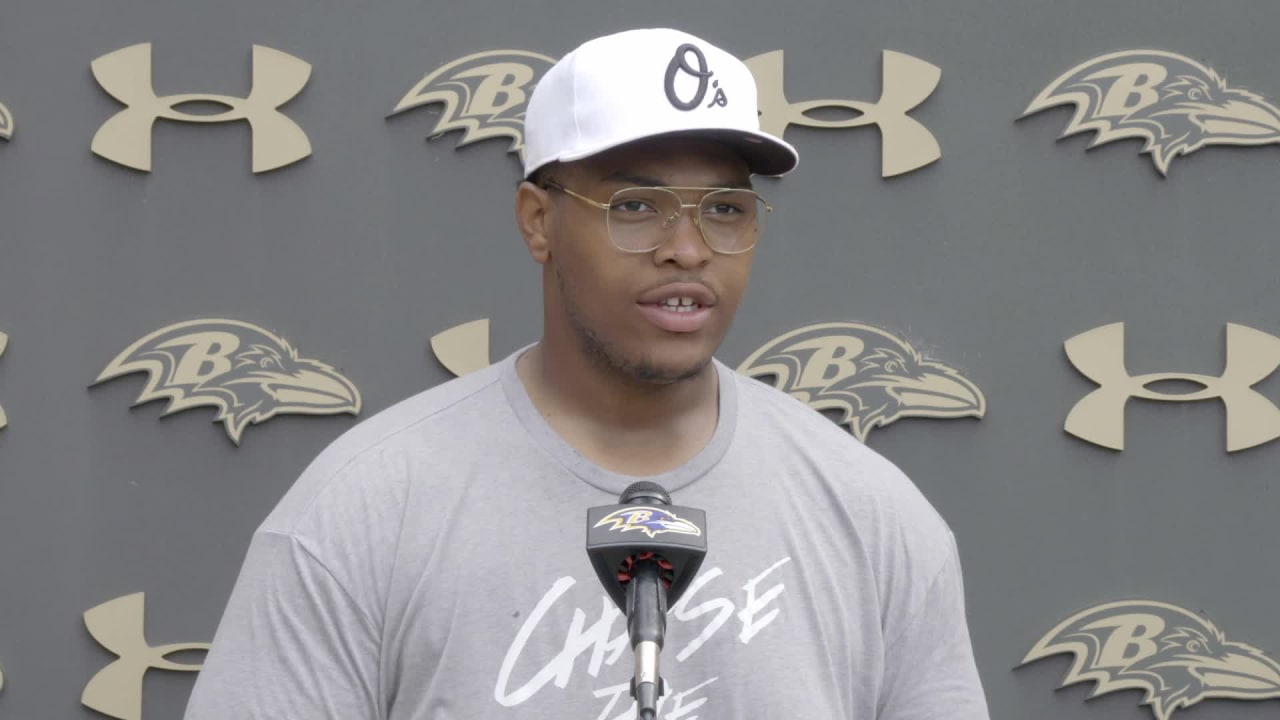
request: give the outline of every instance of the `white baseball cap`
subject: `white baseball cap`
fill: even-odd
[[[791,145],[759,129],[756,81],[745,64],[731,54],[693,35],[672,29],[638,29],[589,40],[559,60],[540,80],[529,99],[524,122],[524,177],[550,162],[578,160],[633,141],[668,134],[694,135],[716,139],[734,148],[748,163],[753,174],[782,175],[797,167],[798,154]]]

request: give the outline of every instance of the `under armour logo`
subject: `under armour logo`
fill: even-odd
[[[311,65],[283,52],[259,45],[253,45],[252,89],[245,98],[211,94],[186,94],[158,97],[152,86],[151,43],[143,43],[116,50],[91,62],[92,73],[102,88],[127,107],[102,124],[94,137],[90,148],[95,154],[122,165],[144,171],[151,171],[151,133],[154,122],[159,119],[196,123],[218,123],[247,120],[252,130],[252,172],[257,173],[273,170],[296,162],[312,154],[311,144],[302,129],[277,109],[299,94],[308,81],[311,73]],[[227,111],[214,115],[198,115],[178,111],[176,107],[189,102],[208,102],[225,106]]]
[[[940,83],[941,70],[937,66],[909,55],[887,50],[883,51],[881,98],[874,103],[854,100],[826,99],[795,103],[788,101],[784,91],[784,55],[782,49],[756,56],[746,61],[757,83],[761,130],[781,138],[790,124],[822,128],[851,128],[876,125],[882,134],[882,178],[912,172],[941,158],[939,143],[925,126],[907,114],[926,100]],[[824,108],[852,111],[856,116],[841,120],[822,120],[812,117],[807,113]]]
[[[665,75],[665,90],[667,98],[675,108],[684,111],[691,111],[700,106],[708,92],[708,85],[715,90],[712,100],[705,106],[709,108],[714,106],[723,107],[728,105],[728,99],[718,80],[712,81],[715,72],[708,69],[705,54],[695,45],[686,43],[677,48],[667,68]],[[676,87],[678,72],[697,79],[697,86],[693,95],[687,101],[681,98]],[[696,65],[690,64],[689,55],[695,59]]]
[[[0,140],[8,140],[12,137],[15,127],[13,116],[3,103],[0,103]]]
[[[1090,443],[1117,450],[1124,450],[1125,405],[1130,398],[1177,402],[1221,399],[1226,407],[1226,450],[1231,452],[1250,448],[1280,438],[1280,408],[1251,387],[1271,375],[1280,365],[1280,339],[1247,326],[1228,323],[1226,333],[1226,367],[1219,377],[1185,373],[1159,373],[1131,376],[1126,369],[1124,358],[1124,323],[1113,323],[1082,333],[1066,341],[1065,349],[1070,361],[1081,373],[1100,386],[1076,403],[1068,415],[1065,426],[1067,432]],[[1151,384],[1167,380],[1179,380],[1203,386],[1201,390],[1184,394],[1161,393],[1147,388]]]
[[[84,612],[84,622],[89,632],[100,645],[119,657],[92,677],[86,686],[81,699],[82,704],[100,713],[119,720],[142,720],[143,676],[150,669],[195,672],[203,666],[168,661],[164,657],[175,652],[209,650],[209,643],[193,643],[150,646],[145,639],[145,593],[136,593],[106,602]]]

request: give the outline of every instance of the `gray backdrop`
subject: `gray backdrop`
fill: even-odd
[[[1065,413],[1092,385],[1066,362],[1062,340],[1108,322],[1127,321],[1129,370],[1221,373],[1228,320],[1280,335],[1275,148],[1208,148],[1176,162],[1163,180],[1133,140],[1085,151],[1088,135],[1055,142],[1071,113],[1063,108],[1013,122],[1038,91],[1070,66],[1108,51],[1152,46],[1203,59],[1236,84],[1279,100],[1276,2],[1016,2],[1009,0],[769,3],[753,0],[603,5],[583,0],[353,3],[268,0],[192,3],[7,0],[0,7],[0,98],[17,116],[17,136],[0,147],[0,328],[12,341],[0,364],[0,401],[11,421],[0,435],[0,718],[101,718],[78,703],[86,681],[113,658],[87,635],[80,614],[97,603],[145,590],[152,645],[210,639],[252,531],[315,453],[355,422],[350,416],[284,416],[249,429],[236,449],[206,407],[160,419],[161,402],[127,409],[144,384],[139,374],[87,389],[97,374],[127,344],[167,324],[199,317],[231,317],[278,330],[302,352],[338,367],[363,391],[365,416],[449,377],[425,348],[430,335],[468,320],[491,317],[495,358],[539,336],[538,273],[521,248],[509,211],[519,166],[500,140],[455,150],[458,134],[423,141],[438,115],[429,109],[383,118],[422,74],[473,51],[514,47],[559,56],[587,37],[638,25],[679,25],[744,56],[784,48],[789,98],[877,98],[881,49],[904,51],[942,67],[941,87],[915,114],[941,141],[943,160],[909,176],[880,180],[878,132],[790,129],[803,161],[794,175],[760,185],[776,208],[740,318],[719,356],[734,365],[775,335],[817,321],[856,320],[888,328],[959,369],[985,391],[990,409],[983,420],[906,420],[872,433],[868,443],[904,467],[950,522],[961,543],[974,645],[994,718],[1150,719],[1134,690],[1085,701],[1089,683],[1054,692],[1070,664],[1064,655],[1013,670],[1034,641],[1074,611],[1109,600],[1143,596],[1206,612],[1232,638],[1280,653],[1273,529],[1280,443],[1226,455],[1221,404],[1130,403],[1126,452],[1091,447],[1062,432]],[[153,42],[158,92],[248,92],[251,43],[270,45],[314,64],[312,82],[285,110],[310,136],[315,156],[272,174],[250,175],[248,126],[156,124],[154,173],[137,173],[91,155],[88,144],[98,126],[121,107],[92,80],[91,59],[133,43]],[[150,672],[145,717],[178,718],[194,675]],[[1181,720],[1273,717],[1273,702],[1209,701],[1175,715]],[[1280,396],[1274,377],[1258,388]]]

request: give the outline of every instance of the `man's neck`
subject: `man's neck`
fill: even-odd
[[[518,359],[516,371],[537,411],[561,437],[589,460],[611,471],[640,476],[657,474],[677,468],[698,453],[712,439],[718,420],[719,385],[716,370],[710,363],[693,378],[668,384],[652,384],[625,377],[617,369],[608,368],[576,351],[562,352],[545,340]]]

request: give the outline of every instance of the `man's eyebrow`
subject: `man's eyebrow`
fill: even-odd
[[[667,186],[666,182],[657,178],[639,175],[632,175],[622,171],[616,171],[601,178],[601,182],[619,182],[638,187],[658,187]],[[738,189],[753,189],[750,180],[735,180],[714,185],[714,187],[720,187]]]
[[[661,179],[654,178],[646,176],[631,175],[623,171],[615,171],[605,176],[600,181],[607,182],[622,182],[637,186],[647,187],[654,186],[661,186],[665,184]]]

